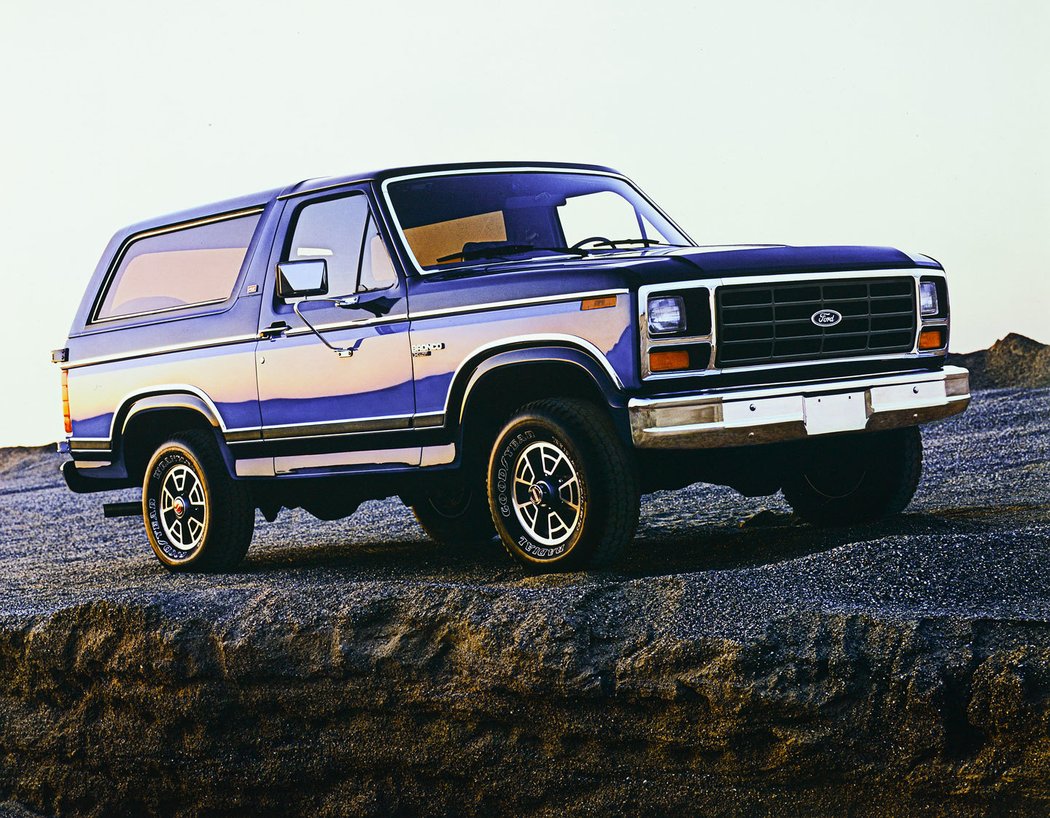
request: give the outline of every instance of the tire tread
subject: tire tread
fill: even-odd
[[[821,496],[808,485],[802,473],[786,480],[783,486],[783,495],[796,514],[805,521],[815,525],[845,525],[868,522],[900,514],[907,507],[914,495],[921,479],[923,466],[921,434],[917,426],[880,433],[883,443],[879,450],[881,471],[874,480],[862,485],[853,496],[832,500]]]

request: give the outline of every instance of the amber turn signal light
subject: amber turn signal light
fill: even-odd
[[[651,372],[659,372],[689,369],[689,354],[687,350],[663,350],[650,352],[649,357],[649,367]]]
[[[920,333],[918,345],[919,350],[930,350],[939,349],[945,346],[945,327],[924,328]]]
[[[617,302],[616,296],[603,296],[601,297],[594,297],[585,299],[581,301],[581,310],[589,310],[615,307]]]

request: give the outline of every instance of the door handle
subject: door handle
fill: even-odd
[[[285,321],[275,321],[269,326],[259,331],[257,338],[261,340],[274,340],[283,336],[292,328]]]

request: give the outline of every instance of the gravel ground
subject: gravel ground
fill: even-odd
[[[0,815],[249,815],[457,814],[562,816],[566,814],[1047,815],[1050,805],[1050,389],[978,391],[968,413],[924,430],[927,465],[916,499],[901,518],[875,525],[823,531],[794,523],[780,498],[745,499],[726,489],[698,486],[645,498],[638,536],[621,571],[526,578],[495,546],[474,554],[432,545],[398,501],[368,503],[347,521],[323,523],[302,512],[284,512],[274,525],[261,521],[243,570],[227,576],[170,575],[155,562],[138,519],[104,520],[99,496],[72,496],[56,478],[57,456],[42,450],[0,450]]]
[[[240,573],[220,577],[168,575],[152,557],[139,518],[108,520],[101,516],[101,499],[116,500],[117,494],[77,496],[66,490],[55,472],[60,458],[43,450],[5,450],[0,457],[0,615],[35,616],[100,599],[177,607],[201,605],[222,598],[228,606],[262,592],[304,596],[304,603],[324,608],[356,583],[451,584],[481,589],[520,588],[554,597],[586,589],[621,590],[644,597],[646,590],[673,583],[680,587],[686,609],[676,613],[693,632],[738,637],[758,632],[784,611],[866,612],[882,617],[909,618],[944,616],[1047,622],[1050,609],[1050,390],[994,390],[978,393],[968,413],[924,429],[925,470],[917,496],[903,517],[875,525],[828,531],[792,524],[782,497],[747,499],[728,489],[702,485],[645,497],[638,536],[623,567],[617,574],[527,578],[493,545],[488,553],[458,553],[433,546],[399,500],[369,502],[349,519],[325,523],[300,510],[284,511],[273,525],[258,517],[254,542]],[[136,499],[136,492],[125,492],[119,499]],[[775,513],[750,518],[764,508]]]

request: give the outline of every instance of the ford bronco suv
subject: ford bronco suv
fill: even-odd
[[[77,493],[141,487],[141,502],[106,504],[106,515],[142,515],[152,550],[172,570],[229,570],[241,561],[251,541],[257,510],[271,522],[283,507],[302,508],[325,521],[346,517],[367,499],[400,496],[433,539],[448,546],[499,540],[510,555],[536,572],[611,564],[634,535],[642,493],[704,481],[730,486],[750,497],[782,492],[799,517],[814,524],[851,524],[901,512],[917,488],[922,462],[919,424],[963,412],[969,401],[968,371],[944,365],[949,336],[948,292],[943,268],[930,258],[881,247],[699,246],[628,179],[607,167],[558,163],[483,163],[403,168],[311,181],[143,222],[115,234],[90,281],[65,346],[52,356],[62,369],[67,485]]]

